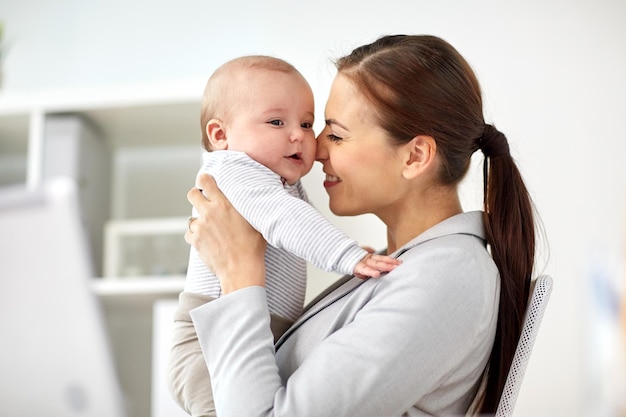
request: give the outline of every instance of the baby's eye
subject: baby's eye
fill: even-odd
[[[342,138],[331,133],[327,135],[327,137],[328,139],[333,142],[337,142],[342,140]]]
[[[301,124],[301,127],[304,129],[311,129],[313,126],[313,124],[309,122],[305,122]]]
[[[283,121],[278,119],[274,120],[270,120],[268,123],[276,126],[280,126],[284,125]]]

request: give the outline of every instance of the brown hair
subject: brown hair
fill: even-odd
[[[418,36],[396,35],[383,37],[370,44],[359,47],[336,62],[338,71],[350,79],[372,104],[378,124],[400,145],[419,135],[428,135],[435,139],[442,163],[439,179],[445,185],[457,185],[468,171],[472,154],[480,148],[485,155],[484,168],[485,177],[484,214],[488,242],[500,275],[501,287],[496,335],[484,381],[474,412],[482,413],[495,413],[520,335],[527,303],[535,253],[535,230],[532,203],[519,171],[509,152],[506,137],[493,126],[484,124],[481,90],[477,78],[466,60],[449,44],[438,37],[424,35]]]
[[[287,62],[281,59],[269,56],[259,55],[252,55],[235,58],[225,63],[216,69],[209,79],[205,87],[201,109],[201,115],[200,120],[202,135],[202,144],[205,150],[210,151],[210,143],[206,131],[206,125],[212,119],[223,119],[227,117],[230,112],[235,101],[234,99],[237,94],[239,88],[248,88],[249,86],[243,85],[237,77],[250,70],[258,70],[277,71],[287,73],[295,73],[300,74],[294,66]]]

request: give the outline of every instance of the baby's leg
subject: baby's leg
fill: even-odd
[[[184,292],[207,295],[216,298],[220,297],[221,289],[219,280],[217,277],[204,263],[200,258],[196,249],[191,245],[187,272],[185,281]]]
[[[190,317],[189,311],[215,299],[209,296],[187,292],[182,292],[179,297],[179,305],[174,318],[173,340],[169,360],[168,385],[171,395],[182,408],[193,417],[215,417],[216,415],[211,386],[210,376],[203,357],[195,329]],[[293,321],[271,313],[270,327],[276,341],[288,328]]]
[[[168,386],[173,397],[182,408],[193,417],[216,417],[210,378],[200,347],[194,326],[189,315],[189,311],[212,300],[212,297],[186,292],[182,292],[179,297],[179,306],[174,319],[173,342],[170,355],[168,378]]]
[[[274,342],[278,341],[278,340],[293,323],[293,321],[278,315],[271,313],[270,316],[270,327],[274,337]]]

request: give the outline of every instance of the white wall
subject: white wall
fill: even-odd
[[[621,161],[626,150],[623,123],[626,107],[626,5],[622,0],[540,1],[442,1],[388,0],[380,2],[318,0],[310,3],[283,0],[265,1],[245,0],[222,2],[199,0],[109,0],[0,0],[0,19],[5,21],[5,35],[11,45],[4,67],[4,90],[10,92],[71,89],[86,87],[156,82],[182,78],[205,78],[224,60],[246,53],[265,53],[284,57],[301,69],[314,88],[318,105],[317,120],[323,120],[323,105],[333,72],[330,59],[349,51],[353,47],[387,33],[429,33],[442,36],[456,46],[475,68],[484,88],[487,118],[508,135],[513,153],[519,162],[544,222],[551,254],[543,271],[555,276],[555,288],[528,371],[517,409],[517,416],[596,416],[607,403],[606,379],[595,379],[607,365],[599,361],[598,349],[611,350],[597,343],[597,323],[588,319],[593,301],[589,279],[592,271],[623,287],[624,239],[626,232],[626,165]],[[344,219],[331,216],[322,186],[319,167],[305,181],[315,205],[361,243],[379,247],[384,245],[384,229],[374,218]],[[468,208],[477,208],[476,192],[480,171],[476,169],[464,192]],[[313,270],[314,282],[334,280]]]

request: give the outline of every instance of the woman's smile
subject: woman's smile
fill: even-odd
[[[329,174],[326,174],[326,176],[323,184],[325,188],[329,188],[334,186],[342,182],[340,178]]]

